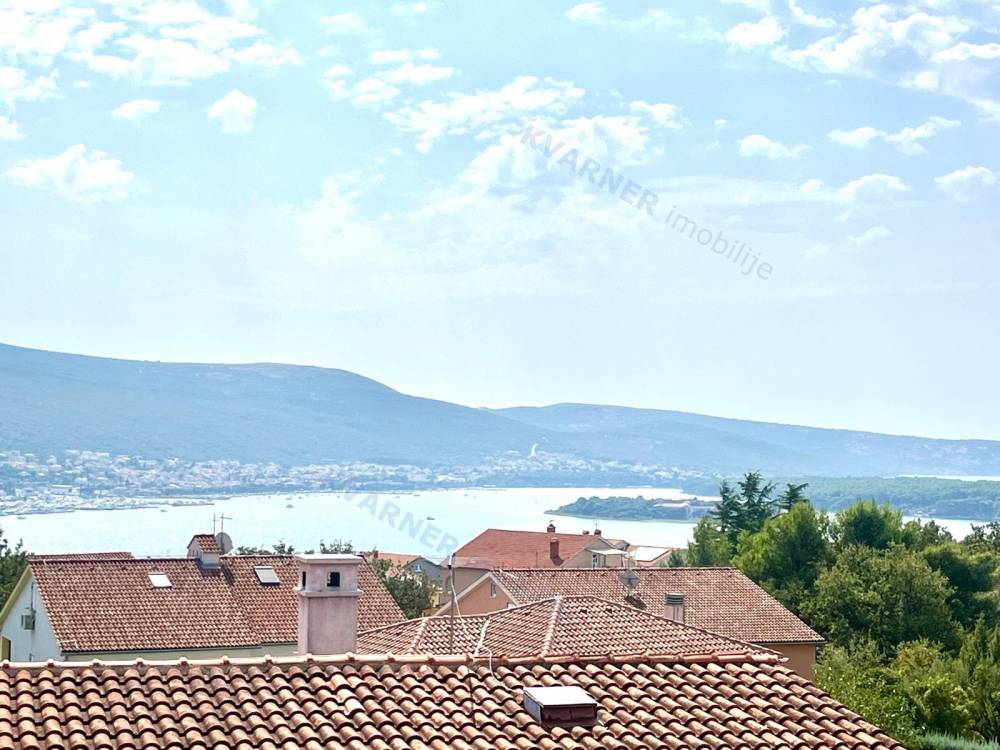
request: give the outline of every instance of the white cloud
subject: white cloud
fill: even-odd
[[[892,232],[884,225],[878,225],[869,228],[860,234],[848,236],[847,240],[851,245],[861,247],[869,245],[891,236]]]
[[[820,17],[810,14],[800,5],[794,0],[788,0],[789,9],[795,21],[803,25],[815,28],[834,28],[838,23],[832,18]]]
[[[127,197],[128,189],[134,178],[133,174],[124,169],[120,161],[101,151],[88,148],[80,143],[69,148],[61,154],[50,158],[28,159],[18,162],[4,173],[9,180],[21,186],[51,190],[65,199],[85,204],[117,200]]]
[[[880,173],[873,173],[856,179],[847,183],[836,191],[836,197],[840,200],[847,203],[886,203],[892,201],[897,193],[904,193],[910,190],[909,186],[897,176]]]
[[[50,76],[38,76],[33,79],[29,78],[27,72],[21,68],[10,66],[0,66],[0,102],[12,109],[17,101],[37,101],[55,97],[58,89],[55,79],[57,75],[53,72]]]
[[[0,141],[8,141],[17,140],[23,137],[23,134],[16,123],[4,116],[0,115]]]
[[[207,116],[220,123],[223,132],[229,134],[242,134],[252,132],[258,108],[257,100],[235,88],[223,97],[207,108]]]
[[[773,140],[761,134],[753,134],[745,137],[738,142],[740,156],[748,157],[762,156],[772,160],[790,158],[797,158],[809,150],[809,146],[803,144],[792,146],[788,146]]]
[[[391,112],[384,116],[401,131],[416,134],[418,150],[425,152],[431,148],[434,142],[446,135],[485,134],[495,133],[497,127],[507,127],[525,122],[531,117],[564,113],[569,106],[583,97],[585,91],[568,82],[530,76],[520,76],[500,89],[481,91],[471,94],[452,93],[439,100],[429,100]]]
[[[596,0],[581,3],[571,8],[564,13],[565,17],[573,23],[603,26],[623,31],[635,32],[647,29],[659,29],[672,27],[682,24],[681,20],[669,12],[661,9],[649,9],[640,15],[632,17],[621,16],[610,12],[604,3]]]
[[[978,166],[969,166],[935,178],[935,182],[938,188],[955,199],[964,201],[973,199],[983,190],[996,184],[998,180],[997,175],[989,168]]]
[[[680,109],[677,105],[663,103],[651,104],[642,100],[632,101],[629,107],[630,112],[641,117],[648,118],[659,126],[675,130],[682,130],[685,124],[680,115]]]
[[[298,66],[303,64],[303,60],[297,51],[289,45],[279,47],[263,41],[259,40],[253,44],[232,53],[230,57],[239,63],[254,67],[271,68],[289,65]]]
[[[726,32],[725,39],[730,45],[745,49],[772,46],[784,38],[787,32],[780,24],[778,20],[771,16],[767,16],[756,22],[744,22],[736,25]]]
[[[769,14],[771,10],[770,0],[722,0],[722,4],[727,5],[739,5],[747,7],[757,11],[763,14]]]
[[[203,49],[187,41],[172,39],[158,39],[140,35],[136,35],[119,41],[120,45],[135,52],[135,56],[130,59],[109,55],[95,55],[85,61],[91,70],[115,77],[130,75],[141,84],[157,86],[184,86],[197,79],[212,77],[231,69],[230,61],[216,52]]]
[[[116,117],[129,120],[135,124],[141,119],[156,113],[160,111],[161,105],[160,100],[142,99],[138,99],[123,103],[118,107],[112,111],[112,115]]]
[[[406,62],[396,68],[380,71],[376,76],[389,83],[396,84],[410,84],[420,86],[449,78],[456,72],[453,67],[431,65],[426,63],[420,64]]]
[[[853,148],[863,148],[872,140],[880,139],[895,146],[901,152],[909,155],[926,154],[926,149],[921,141],[934,137],[944,130],[960,127],[961,122],[937,116],[932,116],[924,123],[917,126],[905,127],[896,132],[892,133],[869,126],[863,126],[851,131],[835,130],[828,134],[830,141]]]
[[[321,18],[321,25],[326,33],[340,35],[363,34],[368,32],[367,27],[362,17],[357,12],[346,12]]]
[[[434,48],[429,47],[418,50],[408,49],[384,49],[372,51],[369,56],[370,62],[375,65],[392,64],[396,64],[420,60],[427,61],[440,59],[440,52]]]

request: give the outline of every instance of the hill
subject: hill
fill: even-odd
[[[805,475],[969,474],[1000,475],[1000,442],[929,439],[745,421],[677,412],[579,404],[487,410],[407,395],[365,377],[342,370],[274,364],[218,365],[129,361],[50,352],[0,345],[0,451],[13,449],[45,455],[68,449],[89,449],[154,458],[217,459],[294,464],[354,461],[420,465],[475,464],[509,451],[526,458],[535,444],[545,451],[596,460],[645,463],[727,474],[753,468],[772,474]]]

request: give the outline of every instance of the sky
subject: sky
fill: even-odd
[[[0,342],[60,351],[163,361],[278,361],[348,369],[407,392],[477,406],[589,402],[674,409],[742,418],[942,437],[1000,439],[1000,301],[1000,0],[917,0],[911,3],[775,0],[644,2],[269,2],[265,0],[0,0]]]

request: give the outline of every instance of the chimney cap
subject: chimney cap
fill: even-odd
[[[546,529],[547,533],[555,533],[556,529],[554,522],[550,521]]]
[[[363,558],[357,555],[351,554],[344,554],[304,553],[295,555],[295,559],[300,562],[307,563],[359,563],[363,562]]]

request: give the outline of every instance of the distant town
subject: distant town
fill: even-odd
[[[682,482],[705,482],[712,478],[700,472],[676,468],[615,461],[599,461],[539,452],[531,456],[507,454],[478,465],[425,467],[361,462],[318,464],[286,467],[275,463],[243,463],[233,460],[192,461],[179,459],[157,460],[85,450],[66,450],[60,455],[41,455],[13,450],[0,452],[0,515],[21,515],[93,509],[104,510],[152,506],[200,504],[220,495],[291,491],[404,490],[482,486],[676,486]]]

